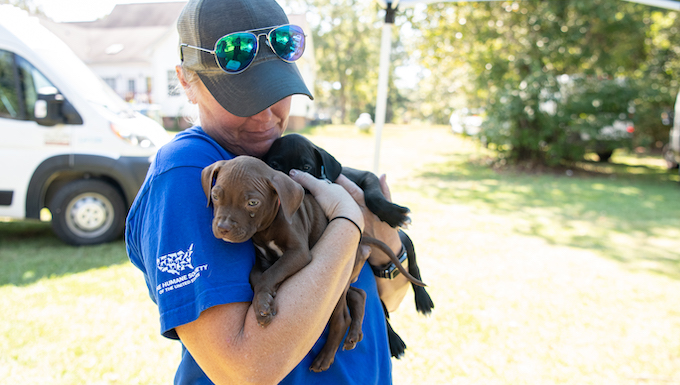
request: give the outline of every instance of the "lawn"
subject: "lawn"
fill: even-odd
[[[680,384],[680,187],[677,174],[665,171],[661,159],[616,152],[610,164],[587,162],[556,172],[521,172],[509,169],[492,169],[488,152],[475,141],[450,134],[446,127],[388,126],[383,133],[381,172],[387,173],[395,202],[411,207],[413,223],[407,231],[416,245],[422,273],[436,307],[430,318],[416,314],[411,294],[391,317],[394,328],[408,344],[406,356],[394,362],[395,384]],[[122,242],[90,247],[72,247],[61,244],[44,223],[0,223],[0,305],[4,310],[0,329],[0,379],[11,384],[170,384],[181,354],[178,344],[159,337],[157,315],[140,274],[128,263]],[[349,167],[372,169],[374,138],[351,127],[330,126],[311,130],[305,134]]]

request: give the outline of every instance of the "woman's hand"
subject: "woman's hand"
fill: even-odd
[[[316,178],[310,174],[297,170],[291,170],[290,175],[292,179],[310,191],[326,214],[327,218],[332,219],[338,217],[345,217],[354,222],[363,232],[364,226],[364,216],[362,211],[353,197],[343,187]],[[354,186],[360,191],[356,185]]]
[[[397,253],[401,250],[401,242],[397,230],[381,220],[367,208],[365,201],[363,190],[350,180],[342,175],[335,181],[342,186],[354,199],[361,209],[364,219],[365,225],[364,230],[365,235],[378,239],[384,242]],[[368,262],[375,266],[380,266],[392,262],[387,256],[382,253],[372,252]],[[380,177],[381,189],[387,200],[391,201],[391,195],[388,187],[386,183],[386,177],[384,175]]]

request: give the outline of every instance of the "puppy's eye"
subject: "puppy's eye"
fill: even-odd
[[[259,204],[260,203],[259,200],[253,199],[252,199],[247,202],[248,207],[253,208],[253,207],[257,207]]]
[[[219,194],[216,193],[218,192],[212,191],[211,193],[211,197],[212,201],[218,201],[219,199]]]
[[[271,161],[269,164],[270,167],[276,170],[281,171],[281,165],[276,161]]]
[[[309,173],[312,171],[312,166],[309,164],[305,164],[304,166],[303,164],[302,171]]]

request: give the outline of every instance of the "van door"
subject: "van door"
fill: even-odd
[[[18,218],[24,218],[26,207],[26,193],[31,178],[35,170],[45,159],[55,155],[69,153],[71,149],[71,125],[61,124],[46,126],[38,124],[35,117],[35,108],[39,92],[49,91],[58,95],[58,91],[46,77],[24,58],[10,51],[0,49],[0,216]]]

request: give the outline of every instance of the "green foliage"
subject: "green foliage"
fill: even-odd
[[[377,86],[377,66],[366,66],[365,63],[377,63],[378,51],[371,48],[371,42],[379,39],[375,9],[364,2],[353,0],[341,0],[336,2],[316,1],[310,3],[310,10],[321,18],[313,28],[316,61],[318,66],[317,78],[321,81],[314,87],[319,109],[337,108],[340,121],[347,121],[353,116],[365,111],[356,112],[365,109],[367,102],[374,99]]]
[[[318,110],[328,115],[332,115],[336,123],[353,123],[361,113],[367,112],[373,115],[376,107],[379,61],[382,29],[384,25],[384,13],[375,2],[352,0],[313,0],[308,2],[290,1],[291,5],[298,11],[304,10],[311,26],[315,53],[317,81],[314,88],[314,95]],[[392,120],[397,110],[403,113],[407,101],[391,83],[389,87],[386,122]],[[394,70],[400,63],[406,52],[400,44],[397,28],[393,28],[393,42],[390,73],[390,79],[392,83]]]
[[[646,146],[662,144],[668,141],[669,127],[664,125],[659,117],[660,113],[672,111],[680,84],[680,20],[677,12],[646,12],[645,22],[648,26],[646,45],[648,60],[632,76],[637,83],[637,87],[640,91],[636,100],[636,110],[635,119],[637,131],[637,141],[639,145]]]
[[[567,132],[567,140],[572,144],[599,153],[611,152],[617,148],[630,147],[632,142],[627,135],[626,124],[621,127],[622,131],[604,131],[602,127],[610,127],[617,122],[628,122],[634,111],[633,100],[638,92],[635,88],[619,80],[580,78],[574,80],[574,88],[579,91],[566,97],[565,102],[558,105],[564,109],[558,112],[561,128]],[[577,158],[564,157],[569,160],[576,160]]]
[[[586,149],[602,146],[602,139],[596,141],[598,131],[620,117],[629,118],[628,113],[634,111],[638,142],[644,145],[661,139],[664,130],[659,128],[661,111],[672,106],[675,94],[677,71],[678,40],[675,13],[663,13],[642,5],[614,0],[579,0],[549,1],[527,0],[498,2],[442,3],[429,5],[421,14],[414,12],[410,20],[421,31],[423,39],[418,49],[424,64],[432,72],[431,81],[437,83],[460,68],[469,68],[465,73],[468,77],[458,89],[449,85],[446,91],[435,86],[445,103],[451,103],[453,91],[464,93],[467,107],[486,107],[489,119],[484,126],[484,136],[506,157],[513,160],[553,164],[580,158]],[[574,80],[567,95],[557,79],[565,74]],[[548,113],[543,108],[548,101],[554,104],[555,113]],[[612,141],[606,145],[619,147],[621,143]],[[588,137],[586,143],[573,139]]]

